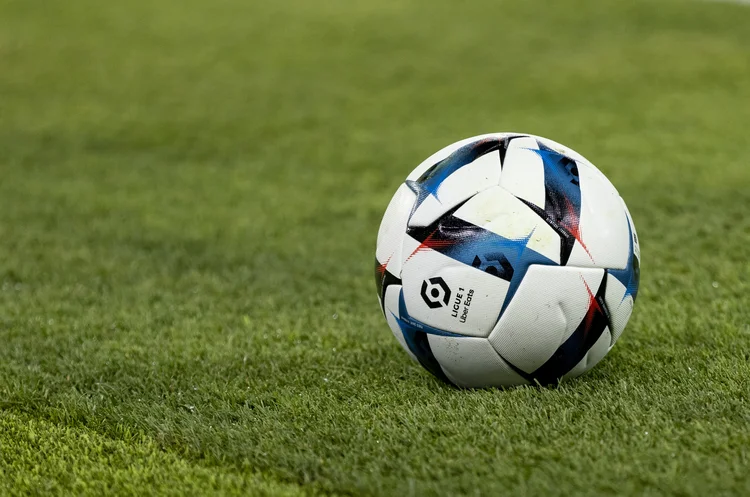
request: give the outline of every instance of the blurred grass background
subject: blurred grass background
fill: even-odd
[[[746,495],[750,490],[749,355],[750,204],[747,131],[750,120],[750,9],[732,4],[656,1],[473,2],[467,5],[419,0],[368,2],[136,1],[122,3],[0,0],[0,489],[0,493],[164,494],[551,495]],[[394,189],[420,160],[452,141],[490,131],[521,131],[547,136],[585,154],[613,181],[630,207],[643,245],[642,289],[634,316],[620,344],[591,374],[557,388],[462,392],[438,383],[400,351],[379,312],[370,273],[377,225]]]

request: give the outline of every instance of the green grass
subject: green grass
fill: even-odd
[[[737,5],[691,2],[475,2],[468,5],[420,0],[285,2],[134,0],[128,2],[0,0],[0,494],[174,494],[541,495],[746,495],[750,493],[750,189],[750,61],[750,9]],[[582,152],[608,175],[628,203],[639,231],[643,258],[642,288],[630,326],[612,353],[588,375],[555,388],[463,391],[441,384],[399,350],[378,309],[371,270],[378,221],[395,188],[418,162],[442,146],[465,136],[508,129],[551,137]]]
[[[243,474],[230,468],[208,468],[163,451],[156,442],[143,435],[129,436],[127,440],[116,440],[86,429],[63,426],[6,411],[0,413],[0,441],[4,450],[0,454],[0,475],[3,479],[0,489],[5,493],[28,493],[46,495],[73,493],[79,494],[104,495],[109,493],[128,494],[194,495],[214,491],[238,494],[299,496],[305,493],[294,484],[281,484],[247,472]]]

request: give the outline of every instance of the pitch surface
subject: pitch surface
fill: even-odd
[[[0,493],[112,493],[448,495],[746,495],[749,491],[750,291],[750,206],[747,125],[750,120],[750,10],[740,5],[690,2],[479,2],[464,7],[418,0],[303,2],[182,1],[62,2],[0,0]],[[463,392],[442,384],[403,354],[383,321],[372,286],[371,265],[378,222],[394,189],[427,154],[464,136],[511,129],[551,137],[587,155],[617,186],[637,223],[644,263],[637,308],[618,346],[593,372],[557,388]]]

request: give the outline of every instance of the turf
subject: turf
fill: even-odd
[[[420,0],[285,2],[134,0],[128,2],[0,0],[0,494],[193,494],[308,495],[747,495],[750,491],[750,215],[750,142],[747,137],[750,116],[750,9],[739,5],[692,2],[474,2],[468,5]],[[389,198],[411,168],[434,150],[465,136],[507,129],[551,137],[582,152],[608,175],[630,206],[643,247],[641,292],[628,330],[611,354],[591,374],[557,387],[463,392],[438,382],[402,353],[379,312],[371,272],[376,228]]]

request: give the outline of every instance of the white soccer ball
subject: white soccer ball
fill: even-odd
[[[375,273],[380,304],[391,330],[406,352],[434,375],[460,387],[510,386],[531,383],[547,384],[582,374],[601,360],[620,337],[632,312],[639,285],[640,248],[631,216],[616,189],[600,171],[581,155],[551,140],[526,134],[500,133],[468,138],[442,149],[419,165],[399,188],[387,208],[378,233]]]

